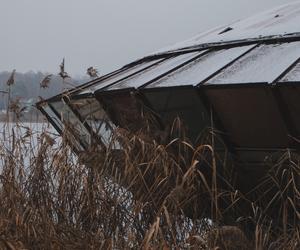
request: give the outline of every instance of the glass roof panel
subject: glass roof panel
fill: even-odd
[[[50,119],[50,122],[54,123],[56,126],[60,131],[56,131],[59,132],[63,130],[63,126],[61,121],[60,120],[58,116],[57,118],[57,116],[49,106],[49,105],[45,103],[45,105],[44,103],[42,107],[41,105],[41,107],[46,114],[47,114],[49,119]]]
[[[203,32],[187,40],[157,51],[156,53],[173,50],[177,50],[186,47],[210,43],[234,41],[255,38],[259,38],[271,36],[276,36],[280,38],[286,35],[291,35],[299,32],[300,12],[300,2],[296,1],[261,13],[259,13],[251,17],[228,24],[223,24],[220,26]]]
[[[64,124],[65,127],[72,131],[72,134],[78,141],[79,142],[83,143],[88,148],[91,144],[91,136],[89,132],[78,118],[69,107],[68,105],[61,101],[57,101],[59,102],[52,102],[51,105],[60,115]]]
[[[280,82],[300,82],[300,61],[291,71],[280,80]],[[300,57],[300,54],[299,55]]]
[[[105,87],[131,75],[137,73],[137,72],[157,63],[163,59],[158,59],[160,60],[155,60],[148,62],[143,63],[127,69],[128,70],[123,71],[116,75],[109,77],[109,78],[94,84],[85,88],[81,91],[77,93],[79,95],[92,93],[95,91]]]
[[[276,44],[266,45],[262,45],[252,51],[241,58],[232,65],[225,69],[219,74],[213,78],[208,81],[209,84],[224,84],[247,83],[251,83],[266,82],[271,83],[295,61],[299,58],[300,52],[300,42],[291,42],[293,43]]]
[[[112,134],[115,127],[108,117],[101,104],[94,98],[82,98],[84,99],[74,100],[70,100],[71,104],[76,110],[84,121],[85,122],[89,125],[93,132],[98,135],[101,139],[102,142],[107,146],[109,145],[113,136]]]
[[[110,87],[105,90],[108,90],[127,88],[137,88],[150,81],[171,70],[178,66],[199,55],[204,52],[196,52],[192,53],[189,53],[173,57],[161,63],[157,64],[157,65],[138,74]]]
[[[196,85],[235,59],[240,56],[251,48],[256,45],[252,45],[250,46],[237,47],[233,48],[220,50],[211,52],[202,56],[196,60],[183,67],[148,86],[146,88],[157,87],[180,86],[185,85]]]

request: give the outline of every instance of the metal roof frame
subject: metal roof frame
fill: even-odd
[[[204,105],[206,112],[212,116],[211,124],[216,129],[232,155],[237,155],[238,147],[231,142],[230,138],[227,134],[222,120],[205,93],[206,89],[269,88],[277,103],[276,107],[279,112],[287,130],[292,137],[297,134],[297,130],[287,105],[280,91],[280,87],[293,86],[300,86],[300,82],[286,82],[281,81],[300,62],[300,58],[291,63],[272,83],[260,82],[218,84],[208,83],[208,81],[249,53],[262,45],[269,44],[276,44],[300,41],[300,32],[297,33],[288,34],[281,36],[270,36],[252,39],[246,39],[227,42],[222,42],[202,44],[198,45],[148,56],[130,63],[119,69],[99,78],[92,80],[73,89],[37,103],[37,107],[60,133],[62,132],[51,119],[47,113],[42,108],[43,103],[47,103],[53,112],[61,119],[60,114],[52,107],[51,102],[59,101],[63,101],[91,134],[93,135],[92,129],[85,123],[80,115],[71,104],[71,100],[76,100],[84,98],[95,98],[103,108],[110,120],[118,126],[118,122],[108,110],[107,104],[103,97],[116,96],[124,94],[130,94],[155,114],[157,113],[145,95],[148,91],[165,91],[168,89],[195,89],[198,95],[199,101]],[[159,86],[150,87],[151,84],[191,63],[205,55],[217,50],[229,49],[242,46],[247,46],[254,45],[245,52],[238,56],[206,78],[194,86],[190,85],[178,86]],[[193,52],[199,52],[199,54],[187,60],[182,63],[135,88],[129,87],[109,90],[108,88],[123,81],[154,67],[170,59],[183,54],[191,53]],[[79,94],[82,90],[102,83],[102,82],[143,63],[150,62],[154,60],[158,60],[149,65],[115,81],[107,85],[103,85],[96,90],[89,93]],[[291,142],[291,149],[300,150],[300,143]],[[158,115],[156,118],[162,129],[163,124]],[[272,151],[273,147],[268,149]]]

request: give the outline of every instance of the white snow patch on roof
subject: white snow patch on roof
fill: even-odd
[[[199,34],[192,38],[169,47],[160,50],[154,54],[166,51],[175,50],[188,47],[209,43],[227,42],[231,41],[248,39],[252,39],[271,36],[283,36],[288,34],[300,32],[300,1],[287,4],[268,11],[263,12],[254,16],[231,24],[227,26],[222,26]],[[223,32],[227,29],[227,32]]]
[[[300,63],[299,63],[281,80],[281,82],[300,82]]]
[[[224,70],[219,74],[215,77],[208,81],[213,84],[223,84],[246,83],[251,83],[264,82],[271,83],[277,79],[289,66],[299,58],[300,52],[300,42],[293,42],[291,43],[277,44],[267,45],[263,45],[255,49],[237,61],[232,65]]]
[[[216,51],[211,52],[203,56],[189,64],[170,74],[158,81],[148,86],[147,88],[156,87],[178,86],[189,85],[196,85],[198,84],[217,71],[253,47],[255,45],[248,46],[238,47]]]

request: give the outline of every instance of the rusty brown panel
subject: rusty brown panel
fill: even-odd
[[[288,132],[281,114],[278,108],[277,100],[275,98],[270,87],[261,83],[261,86],[255,85],[246,85],[243,87],[227,86],[212,88],[208,88],[204,90],[206,94],[222,122],[224,126],[226,134],[235,145],[239,147],[258,148],[284,148],[289,147],[289,141]]]
[[[116,125],[120,127],[128,130],[134,133],[142,131],[145,132],[155,131],[160,129],[160,125],[155,116],[147,106],[139,95],[132,89],[124,89],[126,90],[114,91],[105,91],[96,93],[96,97],[100,102],[111,119]]]

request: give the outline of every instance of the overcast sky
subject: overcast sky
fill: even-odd
[[[200,32],[214,27],[244,18],[284,3],[293,2],[292,0],[148,0],[0,0],[0,71],[16,69],[22,73],[30,70],[56,73],[63,56],[66,60],[66,71],[73,75],[83,75],[88,66],[95,66],[103,74],[115,69],[161,48],[191,37]]]

